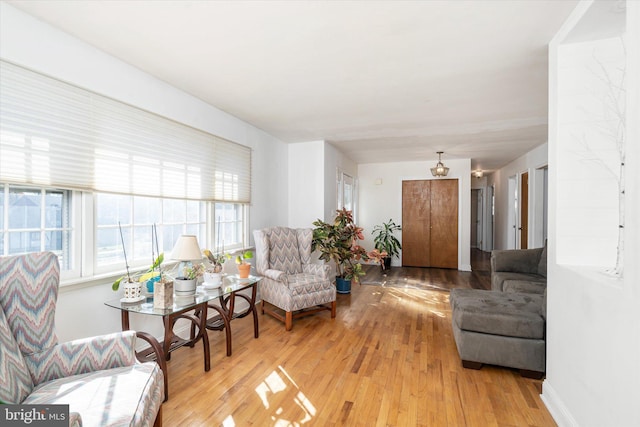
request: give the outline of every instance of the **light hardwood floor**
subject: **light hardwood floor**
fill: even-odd
[[[556,425],[540,399],[541,381],[523,378],[515,371],[486,365],[479,371],[463,369],[452,337],[448,291],[403,289],[356,285],[350,295],[338,295],[338,312],[335,320],[326,312],[295,320],[292,332],[286,332],[283,324],[268,316],[260,315],[260,338],[254,340],[251,317],[233,321],[233,356],[225,357],[224,333],[210,331],[211,370],[204,373],[202,346],[180,349],[173,354],[168,366],[170,399],[163,406],[164,426],[293,426],[298,425],[343,426],[551,426]],[[448,270],[441,276],[453,278],[452,287],[486,287],[486,283],[479,284],[469,273],[458,273]],[[402,269],[393,269],[395,274],[402,274]]]

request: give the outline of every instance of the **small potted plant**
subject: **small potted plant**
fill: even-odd
[[[350,293],[352,280],[359,281],[359,277],[365,274],[359,260],[369,260],[369,255],[357,242],[364,239],[363,230],[354,223],[352,212],[345,209],[336,210],[336,216],[332,225],[319,219],[312,223],[316,227],[313,231],[312,251],[320,251],[320,259],[327,262],[334,261],[337,269],[336,286],[338,293]]]
[[[383,270],[390,269],[392,258],[399,256],[399,252],[402,247],[400,241],[392,234],[396,231],[401,231],[401,226],[394,223],[392,219],[387,222],[375,226],[372,232],[374,236],[374,244],[376,249],[381,253],[387,253],[383,260],[384,261],[381,265]]]
[[[202,252],[210,262],[210,266],[205,269],[203,276],[204,282],[204,287],[217,287],[221,285],[222,279],[222,272],[223,266],[227,258],[223,253],[219,253],[214,255],[210,250],[206,249]]]
[[[190,296],[195,295],[197,279],[202,276],[204,269],[203,263],[195,264],[188,263],[182,267],[181,275],[175,278],[174,279],[174,291],[176,296]]]
[[[126,248],[120,222],[118,222],[119,233],[120,233],[122,249],[125,262],[126,271],[126,275],[119,278],[112,284],[112,291],[118,291],[121,283],[123,284],[123,295],[122,302],[136,302],[144,298],[141,294],[142,285],[139,281],[134,279],[131,275],[126,252]]]
[[[248,278],[250,273],[251,265],[246,260],[253,258],[253,251],[247,250],[239,254],[234,257],[234,259],[238,269],[238,274],[240,278]]]

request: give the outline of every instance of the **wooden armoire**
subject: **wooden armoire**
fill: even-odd
[[[458,268],[458,179],[438,179],[436,180],[410,180],[402,182],[402,265],[418,267]]]

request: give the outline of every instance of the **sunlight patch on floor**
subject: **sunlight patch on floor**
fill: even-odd
[[[441,318],[445,318],[446,314],[437,307],[444,302],[448,302],[448,293],[445,297],[439,293],[434,294],[434,293],[427,290],[422,290],[395,288],[386,288],[387,292],[386,295],[391,298],[394,298],[397,302],[402,304],[405,310],[412,310],[416,312],[429,312]],[[380,302],[384,305],[384,300]]]
[[[274,371],[266,377],[264,381],[258,385],[255,389],[265,408],[271,412],[271,418],[275,426],[294,426],[304,424],[312,420],[316,413],[316,410],[314,406],[299,388],[295,382],[280,365],[277,371]],[[281,405],[277,406],[270,403],[278,393],[286,393],[284,403],[294,405],[291,407],[286,408]],[[294,417],[297,419],[290,419],[285,415],[291,413],[301,414]],[[290,401],[285,400],[287,395],[291,395]]]

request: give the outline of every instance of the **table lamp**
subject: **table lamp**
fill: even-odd
[[[183,275],[184,267],[188,266],[192,266],[192,260],[202,260],[202,253],[195,235],[180,235],[171,253],[171,259],[180,261],[178,268],[178,276],[176,279]],[[175,291],[177,295],[186,295],[195,293],[196,280],[194,280],[188,285],[189,289],[183,289],[177,279],[174,291]]]

